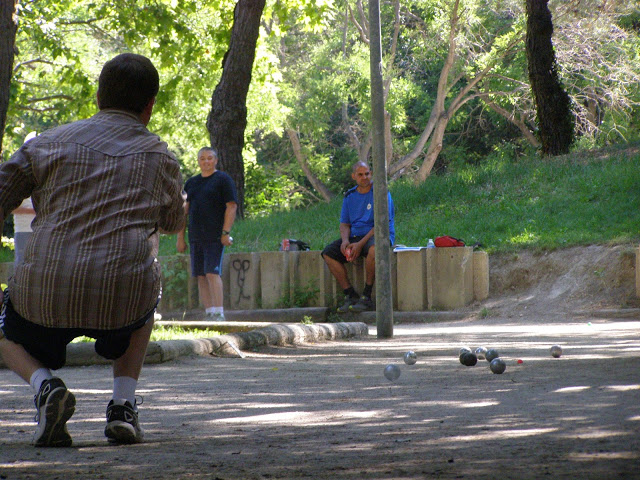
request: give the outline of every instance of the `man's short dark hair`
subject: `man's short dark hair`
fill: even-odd
[[[198,158],[203,151],[208,151],[212,152],[215,157],[218,158],[218,152],[215,148],[206,146],[208,147],[202,147],[198,152]]]
[[[99,78],[98,93],[99,109],[114,108],[129,111],[140,114],[148,104],[150,100],[156,96],[159,90],[159,74],[150,60],[144,56],[130,53],[125,53],[117,56],[104,65]]]

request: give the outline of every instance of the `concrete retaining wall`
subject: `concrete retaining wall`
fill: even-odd
[[[319,251],[278,251],[271,252],[235,253],[225,254],[223,261],[224,307],[229,310],[248,310],[290,307],[332,307],[342,302],[343,293],[328,270]],[[470,247],[455,247],[399,251],[392,253],[391,277],[395,311],[451,310],[467,305],[473,301],[486,299],[489,294],[489,262],[487,252],[475,251]],[[163,297],[159,306],[159,312],[198,307],[197,282],[190,276],[188,255],[159,258],[164,268]],[[361,292],[364,285],[364,262],[360,259],[347,265],[350,277],[356,289]],[[0,264],[0,281],[5,282],[13,270],[13,264]]]

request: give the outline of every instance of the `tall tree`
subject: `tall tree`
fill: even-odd
[[[557,155],[567,153],[574,139],[574,118],[571,111],[571,101],[564,89],[558,75],[558,67],[552,42],[553,26],[551,13],[548,7],[548,0],[526,0],[527,18],[526,49],[530,81],[537,112],[539,135],[544,154]]]
[[[10,95],[10,88],[14,57],[14,49],[17,24],[15,13],[16,9],[17,0],[2,0],[0,7],[0,154],[2,151],[2,143]]]
[[[247,118],[246,98],[249,89],[261,18],[265,5],[265,0],[238,0],[234,12],[234,20],[228,49],[223,60],[221,78],[212,95],[212,108],[207,120],[207,128],[212,146],[218,150],[220,167],[232,177],[236,184],[238,192],[238,214],[244,218],[244,166],[242,154]]]

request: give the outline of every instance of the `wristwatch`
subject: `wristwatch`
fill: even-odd
[[[221,235],[221,236],[230,235],[230,231],[224,230],[222,230]]]

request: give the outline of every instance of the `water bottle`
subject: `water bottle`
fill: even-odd
[[[434,245],[433,239],[429,239],[428,241],[427,248],[435,248],[435,243]]]

